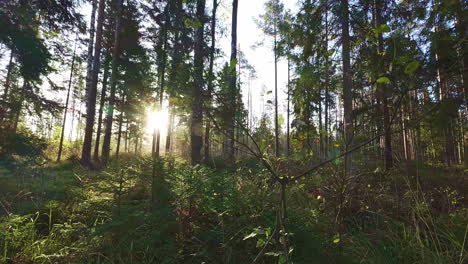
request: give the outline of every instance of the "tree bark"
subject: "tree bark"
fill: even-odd
[[[329,81],[330,77],[329,66],[328,43],[328,1],[325,1],[325,39],[324,44],[326,57],[325,55],[325,132],[324,153],[325,157],[328,157],[327,152],[328,154],[329,136],[329,96]]]
[[[102,38],[103,24],[105,12],[105,0],[99,0],[99,7],[97,25],[96,39],[96,43],[94,49],[93,65],[92,76],[92,82],[89,88],[87,96],[87,108],[86,123],[84,139],[82,149],[81,161],[83,165],[89,167],[87,168],[92,168],[91,157],[91,150],[93,129],[95,118],[96,101],[97,87],[99,68],[100,62],[100,55],[102,43]]]
[[[93,158],[97,162],[99,158],[99,150],[101,134],[102,126],[103,109],[105,104],[106,98],[107,86],[109,70],[110,62],[108,56],[106,56],[104,68],[102,87],[100,99],[99,113],[98,118],[98,124],[96,134],[96,135]]]
[[[122,132],[123,118],[123,106],[125,103],[125,97],[123,97],[122,100],[122,105],[120,110],[119,121],[118,136],[117,140],[116,155],[116,159],[120,158],[119,157],[120,149],[121,136]]]
[[[213,71],[214,65],[214,60],[216,40],[216,16],[218,5],[219,5],[218,0],[213,0],[213,6],[211,20],[211,38],[209,70],[208,71],[208,79],[207,100],[208,100],[207,104],[208,106],[206,111],[211,111],[212,99],[213,85],[214,75]],[[208,163],[211,157],[211,145],[210,138],[211,120],[208,118],[206,121],[205,133],[204,152],[204,157],[205,163]]]
[[[288,58],[288,67],[287,94],[287,122],[286,145],[286,152],[289,157],[290,154],[290,85],[291,87],[290,78],[290,61]]]
[[[171,101],[169,104],[169,121],[167,129],[166,142],[165,149],[165,153],[171,153],[171,139],[173,127],[174,117],[174,111]]]
[[[445,143],[444,150],[444,155],[445,163],[449,166],[457,163],[456,158],[455,150],[454,133],[454,120],[456,117],[456,113],[451,109],[452,97],[450,89],[450,86],[448,82],[446,68],[443,61],[442,55],[441,48],[439,44],[444,40],[439,35],[440,29],[444,27],[442,22],[436,13],[434,17],[434,31],[435,37],[434,41],[435,51],[435,58],[437,66],[437,82],[439,94],[439,99],[444,109],[448,109],[447,114],[448,121],[446,126],[444,128]]]
[[[231,106],[229,106],[230,111],[229,115],[228,128],[228,134],[226,150],[227,151],[226,155],[229,160],[231,160],[234,158],[235,150],[234,146],[235,136],[235,117],[237,109],[237,66],[238,62],[237,57],[237,24],[238,4],[238,0],[232,0],[232,12],[231,35],[231,44],[230,65],[229,88],[230,98],[232,101],[230,102]]]
[[[341,8],[342,13],[341,15],[342,37],[342,48],[343,80],[343,88],[344,120],[344,126],[345,148],[347,152],[348,147],[351,146],[353,138],[353,129],[352,106],[352,79],[351,75],[350,54],[350,48],[349,25],[349,5],[348,0],[343,0]],[[346,173],[349,177],[351,165],[351,155],[347,155],[345,158],[345,166],[347,170]]]
[[[8,97],[10,85],[11,73],[13,66],[13,54],[14,54],[13,50],[11,50],[10,55],[10,57],[7,69],[7,73],[5,81],[5,86],[3,97],[2,99],[5,106],[6,107],[1,107],[4,109],[0,109],[0,126],[2,125],[5,113],[6,113],[6,108],[7,110],[6,104]]]
[[[114,39],[114,43],[112,59],[112,70],[110,82],[111,85],[110,90],[109,104],[109,108],[106,114],[106,124],[104,137],[103,141],[102,152],[102,156],[103,162],[105,165],[108,161],[110,156],[110,149],[112,130],[113,120],[113,116],[115,104],[115,98],[117,81],[118,73],[118,64],[120,48],[120,40],[121,18],[121,13],[123,4],[123,0],[118,0],[116,8],[115,26]]]
[[[203,101],[203,62],[203,55],[204,33],[205,0],[197,0],[196,16],[201,25],[195,29],[194,61],[194,77],[195,83],[192,92],[192,111],[190,128],[191,146],[191,161],[192,165],[200,164],[202,156],[201,153],[202,145],[202,141]]]
[[[161,56],[162,54],[160,72],[161,70],[160,81],[159,103],[159,108],[161,112],[163,108],[163,104],[165,80],[167,57],[166,53],[167,51],[167,38],[169,22],[169,16],[168,9],[166,9],[165,12],[165,21],[163,31],[163,42]],[[161,133],[160,129],[157,129],[156,148],[155,153],[156,157],[160,157],[160,141]]]
[[[95,20],[97,5],[97,0],[92,0],[92,4],[91,15],[89,33],[89,38],[87,54],[87,72],[86,79],[85,98],[88,98],[88,94],[91,86],[92,86],[93,66],[93,52],[94,44],[95,30],[95,26],[96,18]],[[86,101],[87,105],[88,101]]]
[[[381,83],[377,83],[377,90],[380,91],[381,103],[381,112],[383,116],[383,120],[384,138],[384,162],[385,170],[388,170],[393,167],[392,143],[391,132],[390,116],[387,97],[387,91],[385,84]],[[385,71],[384,66],[384,59],[382,54],[384,53],[384,46],[383,37],[382,33],[378,33],[378,38],[377,55],[379,64],[378,66],[379,74]],[[384,24],[382,13],[382,4],[381,0],[374,0],[375,18],[375,27],[378,28]]]
[[[277,71],[278,73],[277,64],[278,59],[277,48],[277,25],[278,21],[274,21],[274,72],[275,78],[274,76],[275,96],[275,118],[274,122],[275,128],[275,157],[279,157],[280,153],[279,136],[278,112],[278,87],[277,82],[278,84]],[[275,20],[277,19],[276,17]]]

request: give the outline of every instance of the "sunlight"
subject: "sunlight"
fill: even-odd
[[[168,109],[166,108],[165,108],[160,111],[151,111],[147,112],[147,119],[146,130],[147,134],[152,134],[156,129],[160,131],[161,134],[165,134],[167,130],[169,119]]]

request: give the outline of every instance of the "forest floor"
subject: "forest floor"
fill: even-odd
[[[0,263],[287,263],[422,263],[467,263],[468,183],[462,168],[445,168],[410,163],[385,174],[377,170],[362,171],[352,192],[342,197],[339,185],[340,165],[331,165],[317,172],[315,176],[289,186],[287,190],[288,238],[291,251],[287,259],[280,248],[285,238],[277,231],[278,188],[255,160],[240,160],[235,169],[203,166],[194,169],[183,161],[172,158],[162,158],[153,163],[152,159],[123,156],[118,162],[114,161],[105,169],[98,171],[86,171],[75,160],[41,166],[19,162],[0,167]]]

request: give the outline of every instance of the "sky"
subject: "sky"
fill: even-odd
[[[274,101],[274,92],[262,98],[262,92],[270,91],[274,91],[274,61],[272,45],[273,40],[265,35],[255,22],[264,12],[264,5],[267,0],[239,0],[238,13],[238,43],[248,62],[255,68],[257,77],[251,83],[253,114],[258,118],[262,113],[263,105],[265,105],[265,111],[267,111],[267,107],[266,100]],[[286,92],[287,80],[287,61],[281,58],[278,63],[278,100],[279,114],[286,115],[287,96]],[[227,34],[221,41],[221,47],[225,54],[230,54],[230,15],[232,1],[228,0],[223,0],[223,8],[226,15],[220,14],[224,19],[229,21],[224,21],[227,27]],[[245,105],[247,106],[248,85],[247,80],[240,80],[244,83],[242,89]],[[290,0],[284,0],[285,9],[294,10],[296,1]]]

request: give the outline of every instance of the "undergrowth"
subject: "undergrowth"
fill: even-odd
[[[118,162],[114,161],[105,169],[98,171],[85,171],[77,162],[69,161],[53,165],[3,166],[1,172],[0,263],[250,263],[284,263],[278,226],[278,188],[270,179],[268,173],[254,162],[243,160],[236,171],[229,167],[191,166],[182,160],[172,157],[160,159],[153,163],[152,158],[134,158],[123,156]],[[290,257],[293,263],[467,263],[468,215],[465,180],[460,169],[446,170],[410,164],[385,174],[377,170],[363,171],[355,180],[352,189],[345,194],[340,186],[338,164],[322,169],[313,176],[289,186],[287,192]],[[152,176],[153,164],[156,173]]]

